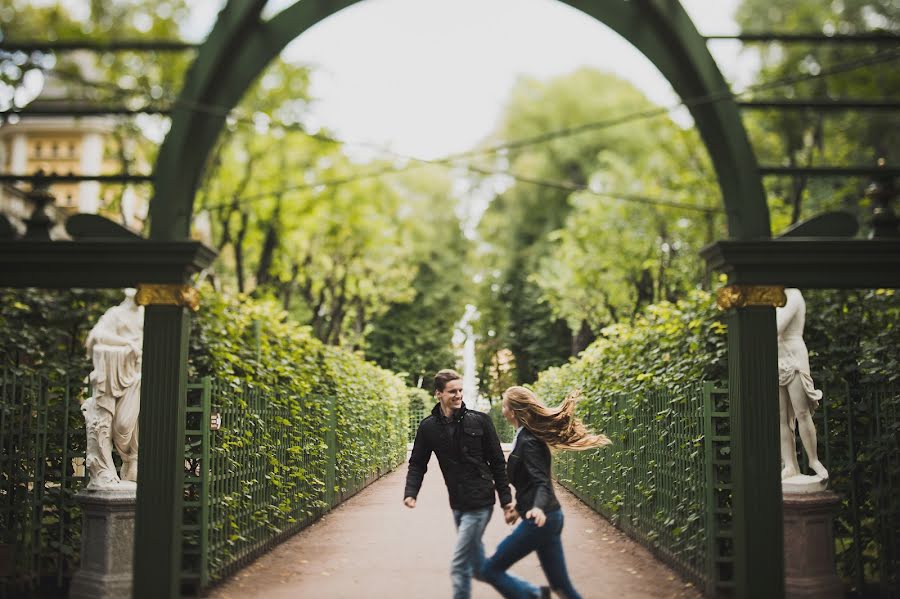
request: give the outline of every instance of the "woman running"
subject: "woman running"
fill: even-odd
[[[561,540],[563,514],[554,492],[551,480],[551,457],[550,448],[580,451],[611,444],[610,440],[602,434],[591,434],[573,413],[579,392],[571,393],[558,408],[546,408],[532,392],[524,387],[512,386],[503,393],[502,414],[517,430],[507,465],[509,481],[516,489],[516,513],[506,519],[513,524],[521,515],[522,521],[514,531],[500,543],[494,555],[483,564],[482,577],[507,599],[549,597],[549,591],[545,586],[540,588],[506,573],[507,569],[531,552],[536,551],[542,568],[553,591],[567,599],[581,599],[567,573]]]

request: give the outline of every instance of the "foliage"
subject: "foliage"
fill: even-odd
[[[311,513],[321,513],[326,481],[322,474],[329,450],[336,456],[334,487],[330,491],[340,501],[372,478],[393,468],[405,459],[409,392],[400,378],[347,350],[324,346],[307,327],[298,326],[274,301],[219,295],[207,287],[203,291],[202,307],[194,319],[189,348],[189,380],[196,381],[208,375],[215,379],[217,408],[240,418],[218,432],[216,448],[226,471],[215,474],[226,478],[241,475],[246,464],[265,465],[266,505],[257,505],[258,496],[247,492],[263,481],[246,479],[217,498],[218,513],[227,538],[242,533],[234,528],[249,513],[256,529],[267,539],[303,522]],[[54,291],[25,290],[0,292],[0,314],[5,366],[24,375],[32,373],[68,378],[78,386],[91,368],[82,348],[85,336],[104,310],[121,300],[118,292]],[[71,419],[65,413],[46,419],[49,457],[66,438],[66,429],[84,430],[76,405]],[[77,528],[78,506],[69,501],[63,517]],[[77,535],[69,537],[65,547],[50,547],[77,557]],[[217,559],[226,559],[240,544],[240,538],[230,538],[229,548],[218,550]],[[83,433],[74,436],[70,456],[83,449]],[[302,505],[299,516],[289,507]],[[63,393],[50,394],[58,403]],[[57,516],[47,513],[48,525]]]
[[[586,398],[581,403],[585,406],[599,402],[611,392],[639,392],[648,388],[676,389],[699,380],[724,380],[727,376],[725,326],[715,308],[713,299],[708,292],[696,290],[677,302],[663,302],[649,306],[632,324],[621,323],[605,328],[599,338],[579,358],[562,367],[548,370],[541,374],[536,386],[546,400],[553,402],[560,400],[573,388],[583,388]]]
[[[649,306],[633,323],[610,326],[577,360],[542,373],[535,387],[539,396],[552,405],[576,387],[585,393],[577,412],[591,425],[609,434],[615,441],[608,454],[592,457],[567,456],[560,467],[562,477],[587,501],[617,521],[622,510],[635,510],[634,502],[652,502],[662,488],[668,493],[676,482],[660,483],[671,467],[678,467],[684,481],[701,485],[701,461],[686,471],[682,466],[655,461],[642,478],[634,479],[633,465],[639,462],[638,452],[665,443],[659,454],[667,459],[684,450],[694,457],[702,448],[698,440],[678,437],[679,431],[690,430],[699,415],[693,401],[699,381],[727,381],[726,331],[707,292],[695,291],[682,301]],[[897,389],[900,348],[897,344],[897,324],[900,320],[900,295],[892,290],[805,292],[807,304],[805,336],[816,384],[825,389],[825,407],[819,414],[819,441],[830,472],[830,486],[844,498],[836,526],[838,570],[861,592],[877,582],[894,585],[893,573],[891,528],[900,516],[893,498],[900,475],[896,461],[900,393]],[[699,505],[679,503],[675,512],[641,513],[622,525],[644,530],[669,522],[659,530],[668,531],[697,521],[704,516]],[[644,496],[629,499],[628,493],[633,485],[639,485]],[[662,392],[670,398],[664,406],[656,400]]]
[[[75,104],[123,106],[135,109],[173,102],[172,90],[178,90],[192,58],[191,54],[152,51],[138,52],[93,53],[84,51],[55,53],[43,51],[29,53],[0,51],[0,108],[23,108],[36,98],[27,91],[36,81],[47,98],[64,99]],[[178,40],[179,24],[187,18],[188,4],[183,0],[134,0],[111,2],[87,1],[79,7],[70,2],[41,3],[13,0],[0,10],[0,36],[11,41],[43,39],[101,42],[119,39],[140,40]],[[132,173],[148,172],[156,158],[160,133],[165,127],[167,118],[157,115],[142,114],[133,118],[112,120],[110,135],[104,143],[104,163],[113,163],[115,172]],[[101,212],[129,227],[140,229],[145,222],[144,209],[149,198],[146,187],[114,184],[101,187]]]
[[[815,382],[825,391],[824,406],[816,415],[820,449],[829,471],[829,487],[843,499],[835,522],[836,555],[838,571],[860,594],[875,594],[888,588],[897,588],[898,556],[895,530],[900,518],[900,505],[895,501],[900,471],[896,458],[900,433],[900,352],[897,342],[900,317],[900,295],[894,290],[873,290],[859,291],[830,290],[805,292],[807,315],[804,337],[810,350],[810,360]]]
[[[457,360],[452,344],[455,326],[464,313],[466,301],[470,299],[465,279],[465,260],[469,244],[461,229],[459,219],[453,211],[440,207],[447,204],[443,178],[429,186],[422,178],[435,173],[419,173],[417,178],[411,180],[412,171],[395,181],[404,185],[404,194],[415,198],[418,205],[409,206],[415,218],[413,238],[417,248],[410,255],[417,272],[411,283],[413,295],[405,301],[396,301],[389,304],[385,312],[372,321],[365,352],[367,357],[386,369],[407,374],[407,385],[430,388],[432,375],[443,368],[453,367]]]
[[[90,370],[90,361],[85,354],[84,343],[87,334],[106,309],[122,300],[121,292],[85,290],[51,291],[30,289],[20,290],[0,289],[0,328],[3,332],[0,343],[3,351],[3,365],[27,373],[37,372],[52,373],[56,376],[67,376],[75,380],[82,380]]]
[[[879,156],[894,164],[900,154],[900,126],[891,111],[822,111],[768,110],[745,114],[744,118],[760,163],[796,166],[836,165],[873,165]],[[743,0],[736,15],[737,23],[746,31],[808,31],[829,34],[850,34],[882,30],[896,33],[900,28],[900,7],[890,0],[843,0],[839,2],[822,2],[815,0],[791,0],[774,5],[766,0]],[[863,199],[866,180],[857,178],[836,179],[797,177],[766,178],[773,229],[776,233],[796,221],[825,211],[839,209],[851,212],[863,223],[868,219],[867,201]],[[827,44],[770,44],[750,50],[760,56],[762,66],[758,82],[819,73],[835,65],[896,48],[890,41],[882,44],[853,45]],[[756,98],[837,99],[895,98],[900,92],[900,74],[891,62],[780,87],[776,91],[757,94]]]
[[[703,278],[695,250],[713,238],[723,221],[716,213],[718,192],[709,161],[695,132],[682,130],[663,116],[635,124],[595,129],[510,151],[497,161],[511,172],[550,183],[546,186],[516,181],[493,199],[480,224],[479,270],[482,318],[480,355],[481,373],[486,375],[498,351],[511,349],[518,381],[532,381],[539,372],[580,351],[608,324],[630,318],[651,302],[680,299]],[[574,73],[545,82],[522,80],[515,87],[496,137],[499,141],[522,138],[597,121],[598,115],[627,113],[654,106],[632,85],[614,76],[582,68]],[[699,206],[699,211],[653,204],[653,197]],[[634,199],[650,197],[650,203]],[[580,185],[585,191],[571,192]]]
[[[605,328],[598,339],[575,361],[542,373],[535,386],[536,394],[549,405],[559,403],[573,388],[584,391],[576,411],[590,429],[607,434],[614,443],[609,447],[581,454],[564,454],[557,457],[557,477],[583,500],[665,556],[684,573],[696,579],[706,576],[706,505],[703,439],[706,425],[702,417],[704,397],[703,380],[719,380],[726,375],[726,330],[714,306],[713,298],[705,291],[692,291],[682,300],[649,305],[631,324],[621,323]]]
[[[72,462],[73,457],[84,456],[86,441],[83,431],[84,422],[78,403],[82,398],[90,363],[85,354],[83,343],[88,331],[106,308],[122,298],[114,292],[16,290],[0,289],[0,346],[2,353],[0,364],[0,444],[2,448],[0,475],[0,494],[6,508],[0,528],[0,542],[18,546],[14,567],[17,577],[0,580],[0,594],[10,591],[14,594],[50,571],[71,576],[77,566],[81,529],[80,508],[73,497],[83,484]],[[36,521],[42,524],[36,531],[31,524]],[[32,561],[30,556],[40,556],[40,562]]]
[[[501,442],[506,443],[511,443],[515,435],[515,430],[503,416],[500,402],[494,402],[491,407],[488,413],[492,420],[496,431]]]
[[[248,384],[258,386],[265,392],[277,388],[277,395],[292,408],[292,414],[304,418],[310,415],[297,414],[295,403],[309,396],[336,397],[338,464],[340,480],[353,481],[363,478],[377,467],[385,470],[404,458],[407,412],[405,387],[398,377],[344,349],[327,347],[313,337],[310,330],[291,321],[287,314],[272,301],[235,298],[205,293],[204,306],[198,314],[191,337],[189,364],[193,378],[213,376],[232,385]],[[307,431],[322,430],[324,418],[318,413],[319,427],[307,427]]]
[[[421,165],[387,177],[401,166],[378,160],[360,163],[341,144],[330,139],[325,131],[311,136],[303,123],[310,99],[307,68],[275,60],[246,95],[237,110],[253,116],[253,123],[237,120],[228,124],[217,146],[199,194],[200,220],[209,219],[213,242],[223,257],[214,267],[217,287],[277,298],[297,321],[310,325],[316,337],[327,344],[366,350],[369,336],[380,334],[372,354],[381,364],[415,375],[424,367],[416,362],[414,349],[429,354],[449,348],[453,322],[461,316],[459,265],[461,235],[451,198],[451,183],[445,168]],[[391,348],[390,327],[409,316],[434,334],[422,348]],[[437,271],[435,277],[423,271],[426,264]],[[446,299],[443,311],[433,302]],[[424,336],[408,336],[413,343]],[[394,313],[379,320],[390,309]]]

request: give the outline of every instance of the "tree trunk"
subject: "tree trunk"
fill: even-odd
[[[233,245],[238,290],[241,294],[245,292],[244,259],[243,246],[244,240],[248,230],[249,217],[246,211],[240,211],[241,226],[235,239]]]

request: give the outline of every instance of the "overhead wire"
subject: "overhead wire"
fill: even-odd
[[[548,142],[553,140],[661,116],[679,108],[697,106],[727,99],[736,99],[751,93],[823,78],[894,60],[900,57],[900,47],[836,64],[818,71],[789,76],[749,86],[738,92],[729,90],[683,99],[672,105],[641,110],[616,117],[559,129],[490,146],[452,154],[438,159],[427,159],[401,154],[373,142],[343,140],[329,135],[308,131],[301,123],[288,123],[258,111],[252,116],[235,116],[236,110],[175,97],[170,102],[190,110],[230,119],[249,126],[258,127],[261,114],[267,125],[299,132],[307,137],[331,144],[374,148],[381,153],[421,165],[435,165],[454,168],[463,168],[483,174],[509,177],[517,181],[541,186],[584,192],[631,201],[709,212],[712,208],[662,199],[648,198],[631,194],[600,193],[569,181],[548,181],[519,174],[506,170],[493,170],[467,163],[460,163],[461,159],[490,155]],[[207,207],[212,208],[231,205],[235,202],[252,201],[296,190],[343,185],[354,181],[398,173],[416,167],[407,163],[401,167],[386,167],[350,176],[304,183],[249,195]],[[113,91],[117,94],[131,97],[142,90],[129,89],[108,82],[89,82],[79,77],[75,77],[81,84]],[[51,75],[66,78],[61,72],[51,71]]]
[[[721,212],[722,208],[713,208],[658,198],[650,198],[633,194],[595,191],[588,186],[566,181],[551,181],[518,174],[508,170],[493,170],[467,163],[459,164],[460,159],[506,151],[543,143],[560,138],[664,115],[682,106],[694,106],[730,98],[735,99],[747,94],[832,76],[900,58],[900,49],[894,49],[836,64],[815,73],[799,74],[749,86],[739,92],[726,91],[685,99],[668,107],[661,107],[638,111],[614,118],[556,130],[491,146],[453,154],[433,160],[399,154],[373,143],[345,141],[333,137],[307,131],[300,124],[279,122],[268,115],[269,119],[284,128],[298,131],[312,138],[330,143],[368,147],[374,147],[397,158],[424,164],[459,167],[490,176],[506,176],[520,182],[568,191],[580,191],[599,196],[627,201],[706,212]],[[332,184],[342,185],[353,181],[395,173],[412,168],[408,165],[401,168],[389,167],[335,180],[304,184],[252,195],[250,199],[269,197],[283,192]],[[257,125],[250,118],[248,124]],[[239,201],[249,198],[243,196]]]

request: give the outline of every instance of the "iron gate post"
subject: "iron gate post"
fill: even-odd
[[[734,576],[736,597],[743,599],[784,598],[783,530],[779,440],[777,358],[775,307],[784,304],[784,287],[743,286],[733,285],[720,290],[718,299],[720,308],[728,311],[725,319],[728,329],[729,405],[732,445]]]
[[[145,307],[145,315],[141,402],[139,425],[141,436],[135,531],[134,578],[133,595],[136,599],[176,599],[180,597],[182,504],[184,468],[184,439],[187,384],[187,366],[190,313],[183,305],[161,305],[150,299]]]

